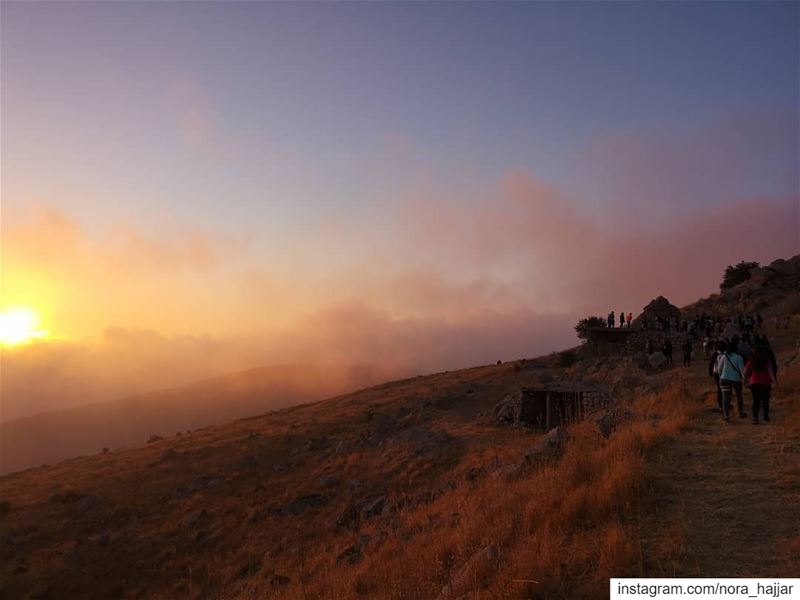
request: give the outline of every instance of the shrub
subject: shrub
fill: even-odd
[[[579,320],[575,327],[578,338],[583,339],[587,339],[588,333],[588,329],[591,327],[606,327],[607,325],[606,319],[595,316],[590,316]]]
[[[751,278],[750,270],[760,266],[758,262],[749,262],[741,261],[734,266],[728,266],[725,270],[722,283],[720,285],[720,289],[723,290],[729,289]]]

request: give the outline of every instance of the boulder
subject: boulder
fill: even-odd
[[[352,530],[355,529],[359,521],[359,515],[358,511],[354,505],[350,504],[337,515],[330,524],[330,528],[335,531],[343,529],[348,529]]]
[[[382,513],[387,502],[387,498],[383,496],[367,498],[361,505],[361,514],[363,518],[368,519],[376,516]]]
[[[648,358],[648,363],[652,369],[659,369],[667,363],[667,358],[662,352],[658,351],[651,354]]]
[[[273,587],[284,587],[288,585],[292,580],[287,576],[279,574],[273,574],[269,579],[270,585]]]
[[[529,450],[525,453],[525,461],[529,463],[555,458],[561,454],[565,445],[569,438],[569,433],[562,427],[555,427],[542,437],[538,439],[534,447]]]
[[[671,304],[668,299],[662,296],[658,296],[647,305],[644,308],[641,316],[652,320],[659,317],[666,320],[669,320],[673,318],[680,320],[681,313],[679,308]]]
[[[605,412],[596,419],[596,424],[601,434],[604,438],[608,438],[613,432],[616,426],[616,421],[611,412]]]
[[[468,594],[477,590],[482,586],[487,575],[496,568],[499,558],[499,551],[495,546],[491,545],[476,551],[456,573],[451,579],[449,583],[443,587],[439,596],[439,600],[464,597]]]
[[[317,481],[318,485],[324,488],[332,488],[337,487],[340,483],[340,479],[337,475],[333,474],[325,474],[320,476]]]
[[[295,515],[301,514],[307,510],[323,506],[327,501],[327,497],[321,494],[308,494],[310,495],[300,496],[287,505],[285,511],[290,514]]]
[[[344,564],[354,565],[359,562],[362,556],[361,550],[355,545],[351,545],[338,555],[337,560],[337,564],[346,563]]]

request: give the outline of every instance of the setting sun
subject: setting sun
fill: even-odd
[[[44,338],[48,336],[48,332],[40,327],[40,317],[33,309],[27,308],[19,308],[17,309],[11,309],[0,312],[0,344],[7,346],[12,346],[27,343],[36,339]]]

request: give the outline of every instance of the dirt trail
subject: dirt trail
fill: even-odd
[[[769,423],[753,425],[750,419],[751,399],[745,389],[745,407],[748,419],[739,419],[735,410],[731,424],[724,424],[721,414],[710,411],[716,404],[715,398],[710,394],[686,431],[677,439],[652,457],[651,464],[658,499],[657,506],[641,516],[643,575],[655,576],[771,577],[797,575],[800,551],[800,444],[780,423],[790,407],[777,388]],[[697,367],[687,378],[691,388],[699,390],[708,389],[708,380]]]

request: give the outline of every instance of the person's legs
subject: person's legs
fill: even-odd
[[[770,421],[769,413],[769,409],[771,392],[771,385],[765,385],[762,397],[762,401],[763,417],[764,421]]]
[[[730,421],[730,414],[732,398],[731,400],[732,390],[731,381],[725,380],[720,380],[720,388],[722,395],[722,408],[723,416],[726,421]]]
[[[737,400],[737,406],[739,413],[739,418],[744,418],[748,415],[744,412],[743,396],[742,385],[741,381],[733,383],[733,387],[736,394]]]
[[[719,409],[722,411],[723,405],[723,394],[720,385],[720,380],[719,375],[714,374],[714,379],[717,392],[717,401]]]
[[[753,423],[758,423],[758,419],[759,413],[761,407],[762,395],[759,385],[751,385],[752,405],[752,417]]]

